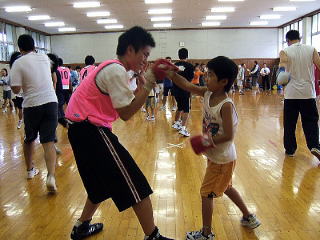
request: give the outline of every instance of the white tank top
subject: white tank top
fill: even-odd
[[[284,95],[285,99],[305,99],[316,98],[315,88],[314,81],[314,71],[313,56],[315,49],[314,47],[305,45],[300,43],[295,43],[283,50],[288,57],[288,63],[286,71],[290,72],[290,80],[286,87],[285,86]]]
[[[210,107],[209,103],[210,97],[213,92],[207,91],[204,96],[204,105],[203,128],[203,133],[207,133],[209,132],[214,136],[218,136],[224,134],[224,131],[222,123],[221,110],[222,106],[226,103],[229,102],[234,106],[232,102],[231,98],[227,98],[214,107]],[[210,160],[218,164],[224,164],[236,160],[237,156],[234,142],[232,141],[225,142],[220,144],[217,144],[215,148],[207,150],[204,154]],[[233,107],[234,111],[233,112],[233,126],[236,132],[238,122],[238,116],[235,107]]]

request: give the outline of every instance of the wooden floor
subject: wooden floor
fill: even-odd
[[[307,148],[300,122],[297,129],[298,148],[296,157],[292,158],[285,157],[282,145],[282,110],[281,95],[275,92],[271,95],[261,94],[256,95],[249,92],[243,96],[233,95],[240,119],[236,140],[238,159],[233,181],[234,185],[240,192],[251,211],[257,214],[263,225],[253,231],[240,227],[241,213],[229,199],[224,196],[216,201],[213,219],[213,226],[218,240],[253,239],[270,240],[289,239],[320,240],[320,170],[317,159],[311,155]],[[40,168],[40,175],[31,180],[27,180],[22,150],[23,130],[16,130],[17,115],[13,113],[4,113],[0,112],[0,240],[68,239],[73,224],[80,215],[86,196],[66,134],[66,130],[59,127],[58,131],[59,141],[58,145],[64,153],[58,157],[57,175],[58,193],[54,195],[48,195],[45,186],[46,170],[41,147],[38,143],[35,158],[36,166]],[[129,150],[148,179],[154,191],[152,198],[156,223],[164,235],[180,240],[184,239],[186,231],[195,230],[201,228],[201,209],[199,191],[206,164],[204,157],[193,154],[188,138],[181,137],[171,126],[173,114],[168,108],[167,111],[157,111],[155,123],[146,121],[144,113],[140,112],[127,122],[119,121],[114,124],[114,131],[122,142]],[[93,221],[102,221],[105,226],[104,231],[89,239],[130,240],[142,240],[144,236],[132,209],[119,213],[111,200],[106,200],[95,214]],[[201,104],[199,98],[193,98],[193,102],[189,128],[192,136],[201,132]]]

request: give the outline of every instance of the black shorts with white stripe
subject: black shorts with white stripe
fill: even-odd
[[[93,203],[97,204],[111,197],[119,210],[122,211],[134,205],[142,200],[152,194],[152,190],[147,180],[129,153],[119,142],[117,136],[112,133],[108,128],[95,126],[87,121],[70,124],[68,132],[69,140],[73,150],[79,172],[85,187],[89,198]]]

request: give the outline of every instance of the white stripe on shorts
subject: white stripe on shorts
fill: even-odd
[[[109,150],[111,153],[117,165],[126,181],[130,190],[132,193],[137,203],[141,201],[141,199],[131,179],[120,158],[114,148],[110,140],[107,135],[106,135],[102,129],[103,128],[98,127],[98,129]]]

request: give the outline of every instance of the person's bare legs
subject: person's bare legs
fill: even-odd
[[[153,213],[152,203],[151,202],[150,197],[147,197],[142,200],[142,201],[138,203],[133,206],[133,209],[138,219],[143,230],[145,235],[149,236],[155,230],[155,226],[154,222]]]
[[[54,142],[47,142],[49,143],[44,143],[42,144],[44,151],[44,155],[46,163],[48,174],[49,175],[53,176],[55,175],[56,157],[56,151],[54,146]]]
[[[79,217],[79,221],[81,221],[82,222],[91,220],[94,214],[98,207],[99,207],[100,203],[96,204],[92,203],[88,197],[87,199],[84,207],[80,218]]]
[[[242,198],[239,193],[235,188],[232,187],[230,188],[224,192],[238,207],[241,211],[242,212],[244,217],[247,217],[251,214],[250,213],[247,208]]]
[[[202,232],[203,230],[203,235],[208,236],[211,232],[212,221],[213,209],[213,198],[203,197],[202,198],[202,217],[203,225]]]
[[[181,114],[182,116],[182,111],[177,111],[175,115],[175,122],[180,120]]]
[[[189,115],[189,113],[182,112],[184,113],[181,114],[182,116],[181,115],[182,121],[181,125],[183,126],[186,126]]]
[[[24,143],[23,146],[25,162],[27,170],[28,171],[30,171],[33,167],[33,163],[32,159],[34,151],[34,141],[30,143]]]

